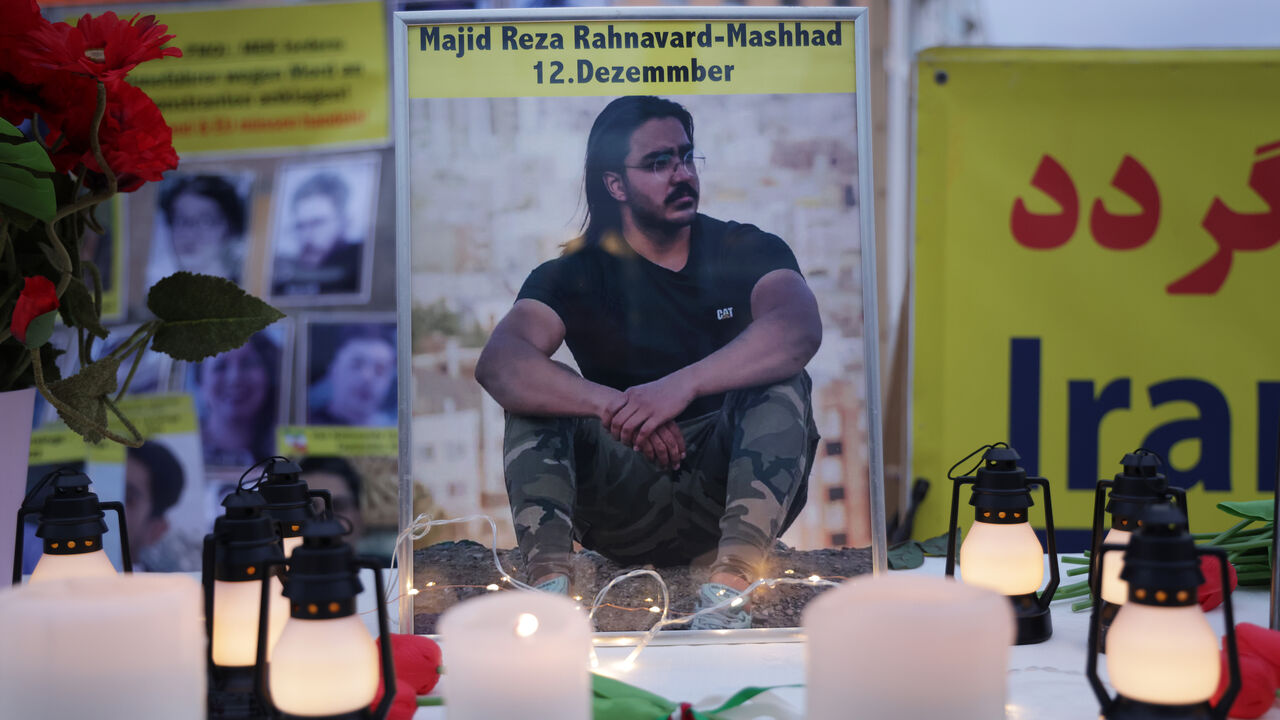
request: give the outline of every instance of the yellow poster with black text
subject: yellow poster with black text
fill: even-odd
[[[153,98],[173,131],[174,147],[184,157],[194,153],[237,153],[280,148],[330,146],[366,146],[385,142],[389,137],[389,82],[384,9],[382,2],[357,2],[187,10],[176,6],[157,9],[157,21],[166,24],[183,56],[140,65],[127,78]]]
[[[850,93],[854,91],[854,26],[849,21],[662,21],[618,20],[602,21],[430,25],[409,27],[409,95],[413,98],[550,97],[652,94]]]
[[[1027,471],[1049,479],[1060,548],[1082,548],[1098,479],[1113,477],[1124,454],[1144,447],[1162,455],[1170,484],[1189,489],[1192,530],[1209,532],[1232,524],[1216,503],[1270,496],[1274,488],[1280,413],[1280,339],[1268,329],[1266,309],[1275,303],[1280,241],[1280,117],[1280,51],[1112,51],[937,48],[919,58],[912,429],[914,474],[934,483],[915,520],[917,538],[944,532],[951,492],[948,467],[983,444],[1006,440],[1017,450]],[[1031,517],[1043,528],[1043,498]]]

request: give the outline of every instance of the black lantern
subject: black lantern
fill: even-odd
[[[278,525],[278,532],[283,541],[284,558],[289,558],[295,548],[301,544],[302,528],[306,522],[319,519],[312,502],[312,498],[321,498],[325,509],[324,517],[332,518],[332,500],[328,490],[310,490],[300,476],[302,468],[286,458],[277,456],[265,461],[264,478],[255,486],[266,502],[266,512]]]
[[[308,521],[302,528],[302,543],[290,557],[284,579],[284,593],[289,601],[289,617],[267,663],[266,625],[259,623],[258,665],[267,668],[266,686],[259,689],[284,720],[304,718],[334,720],[386,720],[396,689],[381,568],[376,559],[355,556],[351,546],[342,540],[346,530],[337,520]],[[365,567],[374,572],[381,655],[356,611],[356,599],[362,590],[358,572]],[[379,659],[382,667],[383,697],[376,709],[368,710],[376,694]],[[270,595],[264,587],[261,597],[262,616],[266,614]]]
[[[32,583],[58,578],[114,575],[116,571],[103,549],[103,535],[108,531],[104,510],[113,510],[118,518],[123,572],[132,572],[132,564],[124,508],[121,502],[102,502],[89,488],[91,480],[77,469],[61,468],[48,474],[29,492],[18,510],[12,583],[17,586],[22,580],[25,517],[38,514],[40,520],[35,535],[43,541],[43,554],[33,571],[31,578]]]
[[[958,557],[964,582],[994,590],[1009,597],[1014,607],[1017,622],[1016,645],[1041,643],[1052,636],[1052,628],[1049,604],[1059,583],[1059,579],[1050,491],[1047,479],[1029,476],[1017,463],[1020,458],[1014,449],[1003,443],[982,448],[985,454],[974,476],[951,477],[955,482],[951,499],[946,574],[953,577],[957,560],[956,539],[960,486],[972,485],[971,505],[975,507],[975,521],[964,540]],[[1051,579],[1038,598],[1037,594],[1044,575],[1045,553],[1029,522],[1029,510],[1033,504],[1030,489],[1037,485],[1043,488]]]
[[[1216,548],[1197,549],[1189,532],[1185,515],[1168,503],[1151,504],[1142,517],[1142,523],[1127,545],[1102,545],[1097,560],[1100,572],[1105,572],[1109,554],[1124,552],[1123,578],[1129,586],[1126,601],[1118,610],[1109,631],[1108,674],[1118,696],[1110,698],[1097,673],[1099,605],[1093,607],[1088,638],[1087,675],[1101,706],[1101,717],[1111,720],[1225,720],[1241,685],[1226,553]],[[1218,686],[1221,671],[1216,634],[1208,624],[1197,602],[1197,589],[1203,581],[1199,557],[1212,554],[1219,559],[1224,591],[1225,644],[1230,674],[1229,684],[1215,709],[1208,702]]]
[[[214,720],[254,720],[271,717],[268,708],[257,695],[257,676],[264,669],[258,664],[260,599],[264,590],[271,590],[271,605],[264,610],[272,635],[277,637],[287,612],[279,579],[268,577],[267,568],[283,559],[275,523],[265,514],[266,502],[257,492],[241,488],[223,499],[224,514],[215,521],[213,532],[205,537],[202,580],[204,589],[206,630],[208,635],[209,699],[209,717]]]
[[[1099,480],[1095,493],[1092,529],[1090,587],[1095,602],[1100,603],[1099,624],[1101,635],[1098,639],[1100,651],[1105,652],[1107,630],[1127,595],[1127,589],[1121,576],[1124,565],[1122,556],[1113,556],[1105,576],[1097,571],[1097,557],[1102,544],[1121,545],[1127,544],[1133,532],[1137,529],[1143,513],[1155,503],[1174,502],[1189,519],[1185,489],[1170,487],[1165,476],[1159,472],[1161,461],[1158,455],[1143,448],[1125,455],[1122,461],[1122,472],[1116,474],[1113,480]],[[1104,539],[1104,501],[1105,512],[1111,514],[1110,528]]]

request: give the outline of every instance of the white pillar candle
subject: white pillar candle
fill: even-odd
[[[1007,657],[1016,629],[1009,599],[992,591],[941,578],[896,573],[882,577],[853,580],[810,601],[802,617],[806,638],[807,687],[806,716],[809,720],[845,720],[850,717],[893,718],[900,720],[988,720],[1005,717]]]
[[[30,720],[64,720],[72,717],[99,720],[136,720],[140,718],[164,718],[168,720],[203,720],[205,716],[205,641],[202,617],[202,590],[198,582],[184,575],[134,575],[65,579],[0,591],[0,717]]]
[[[499,592],[464,602],[447,610],[441,619],[443,661],[447,671],[440,684],[449,720],[488,720],[505,717],[554,718],[558,720],[588,720],[591,716],[589,667],[590,627],[585,614],[564,596],[534,592]]]

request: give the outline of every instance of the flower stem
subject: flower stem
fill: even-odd
[[[1234,537],[1248,525],[1255,521],[1251,519],[1245,519],[1227,530],[1211,538],[1207,544],[1218,546]]]
[[[134,358],[129,372],[123,384],[119,390],[115,398],[115,402],[119,402],[127,391],[140,365],[141,359],[154,335],[158,331],[159,324],[156,320],[143,325],[140,329],[145,328],[149,329],[142,341],[136,344],[130,352],[134,352]]]

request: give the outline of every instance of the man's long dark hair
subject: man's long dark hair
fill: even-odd
[[[597,244],[603,232],[621,227],[621,216],[618,203],[609,193],[603,179],[604,172],[624,172],[624,164],[632,134],[641,125],[650,120],[672,117],[680,121],[692,143],[694,135],[692,115],[679,103],[652,96],[625,96],[614,100],[602,110],[595,120],[589,135],[584,166],[584,189],[587,208],[583,226],[583,239],[587,245]]]

